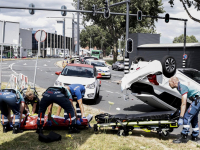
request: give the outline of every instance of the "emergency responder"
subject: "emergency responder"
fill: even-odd
[[[8,122],[8,118],[11,117],[7,115],[11,114],[9,112],[8,106],[13,112],[13,117],[12,121],[13,125],[13,134],[15,134],[23,132],[23,131],[20,130],[20,125],[22,117],[22,115],[24,108],[24,99],[20,92],[12,89],[3,89],[1,90],[0,91],[0,102],[1,118],[1,122],[3,126],[3,133],[6,133],[9,129],[10,126]]]
[[[68,63],[68,60],[66,56],[62,63],[62,67],[65,68],[65,67]]]
[[[74,63],[74,56],[73,58],[70,54],[70,63]]]
[[[24,90],[25,92],[26,93],[22,96],[24,96],[25,104],[24,114],[30,114],[29,108],[28,105],[31,104],[32,106],[32,114],[37,113],[38,115],[39,105],[40,99],[38,98],[37,93],[32,91],[30,88],[30,87],[23,89],[22,92],[22,94]]]
[[[80,121],[83,118],[85,118],[84,109],[82,101],[83,96],[84,98],[85,91],[85,87],[81,84],[72,84],[68,86],[66,86],[67,88],[71,93],[73,97],[77,97],[76,112],[77,117]],[[59,116],[62,108],[60,107],[58,107],[57,114],[57,116]],[[89,123],[91,121],[92,117],[90,114],[87,118],[88,120]]]
[[[200,102],[199,104],[200,98],[199,100],[200,91],[189,85],[187,86],[183,84],[181,84],[178,78],[174,76],[175,77],[171,77],[169,81],[169,86],[172,88],[177,88],[178,92],[182,95],[182,99],[180,116],[178,121],[178,125],[183,125],[183,129],[181,133],[181,137],[177,139],[174,140],[173,143],[187,143],[187,137],[189,133],[190,124],[191,122],[193,130],[192,135],[192,141],[196,141],[199,134],[198,116],[200,109]],[[194,100],[186,112],[187,97]]]
[[[69,133],[79,133],[80,131],[76,129],[75,125],[76,123],[76,119],[74,110],[73,105],[69,99],[71,99],[71,95],[69,91],[66,88],[62,87],[49,87],[42,95],[43,97],[40,102],[38,117],[37,124],[38,125],[36,133],[42,133],[42,127],[44,123],[44,118],[45,112],[48,106],[53,103],[56,103],[62,107],[65,111],[64,116],[66,121],[68,119],[70,122],[69,129]],[[47,123],[50,127],[52,124],[51,120],[51,115],[50,106],[48,109],[48,121]]]

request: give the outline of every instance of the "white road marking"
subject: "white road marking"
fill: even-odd
[[[10,78],[10,75],[1,75],[4,76],[9,76]]]
[[[22,65],[28,65],[26,63]]]
[[[110,91],[109,91],[105,91],[109,93],[115,93]]]
[[[45,63],[44,66],[47,66]]]
[[[12,66],[16,63],[13,63],[10,65],[9,66],[12,71],[13,72],[15,73],[13,74],[17,74],[12,68]]]

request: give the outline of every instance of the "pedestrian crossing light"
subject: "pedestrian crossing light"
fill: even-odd
[[[130,53],[133,51],[133,40],[129,38],[127,41],[127,52]]]
[[[169,16],[168,12],[165,16],[165,22],[168,23],[169,21]]]
[[[137,13],[137,19],[138,21],[142,21],[142,11],[140,9]]]

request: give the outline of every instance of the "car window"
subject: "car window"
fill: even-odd
[[[103,62],[93,62],[95,61],[91,62],[91,65],[101,67],[106,67],[106,64]]]
[[[63,70],[61,74],[61,75],[68,76],[84,77],[89,78],[94,78],[94,72],[93,68],[86,67],[74,66],[66,66]]]
[[[200,71],[194,70],[180,70],[180,72],[181,72],[185,75],[197,82],[200,83]]]

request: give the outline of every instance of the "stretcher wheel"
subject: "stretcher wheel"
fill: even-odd
[[[94,128],[93,126],[95,132],[99,131],[98,130],[97,124],[94,124]]]
[[[164,133],[163,131],[161,135],[164,137],[168,137],[169,135],[169,131],[165,131]]]

